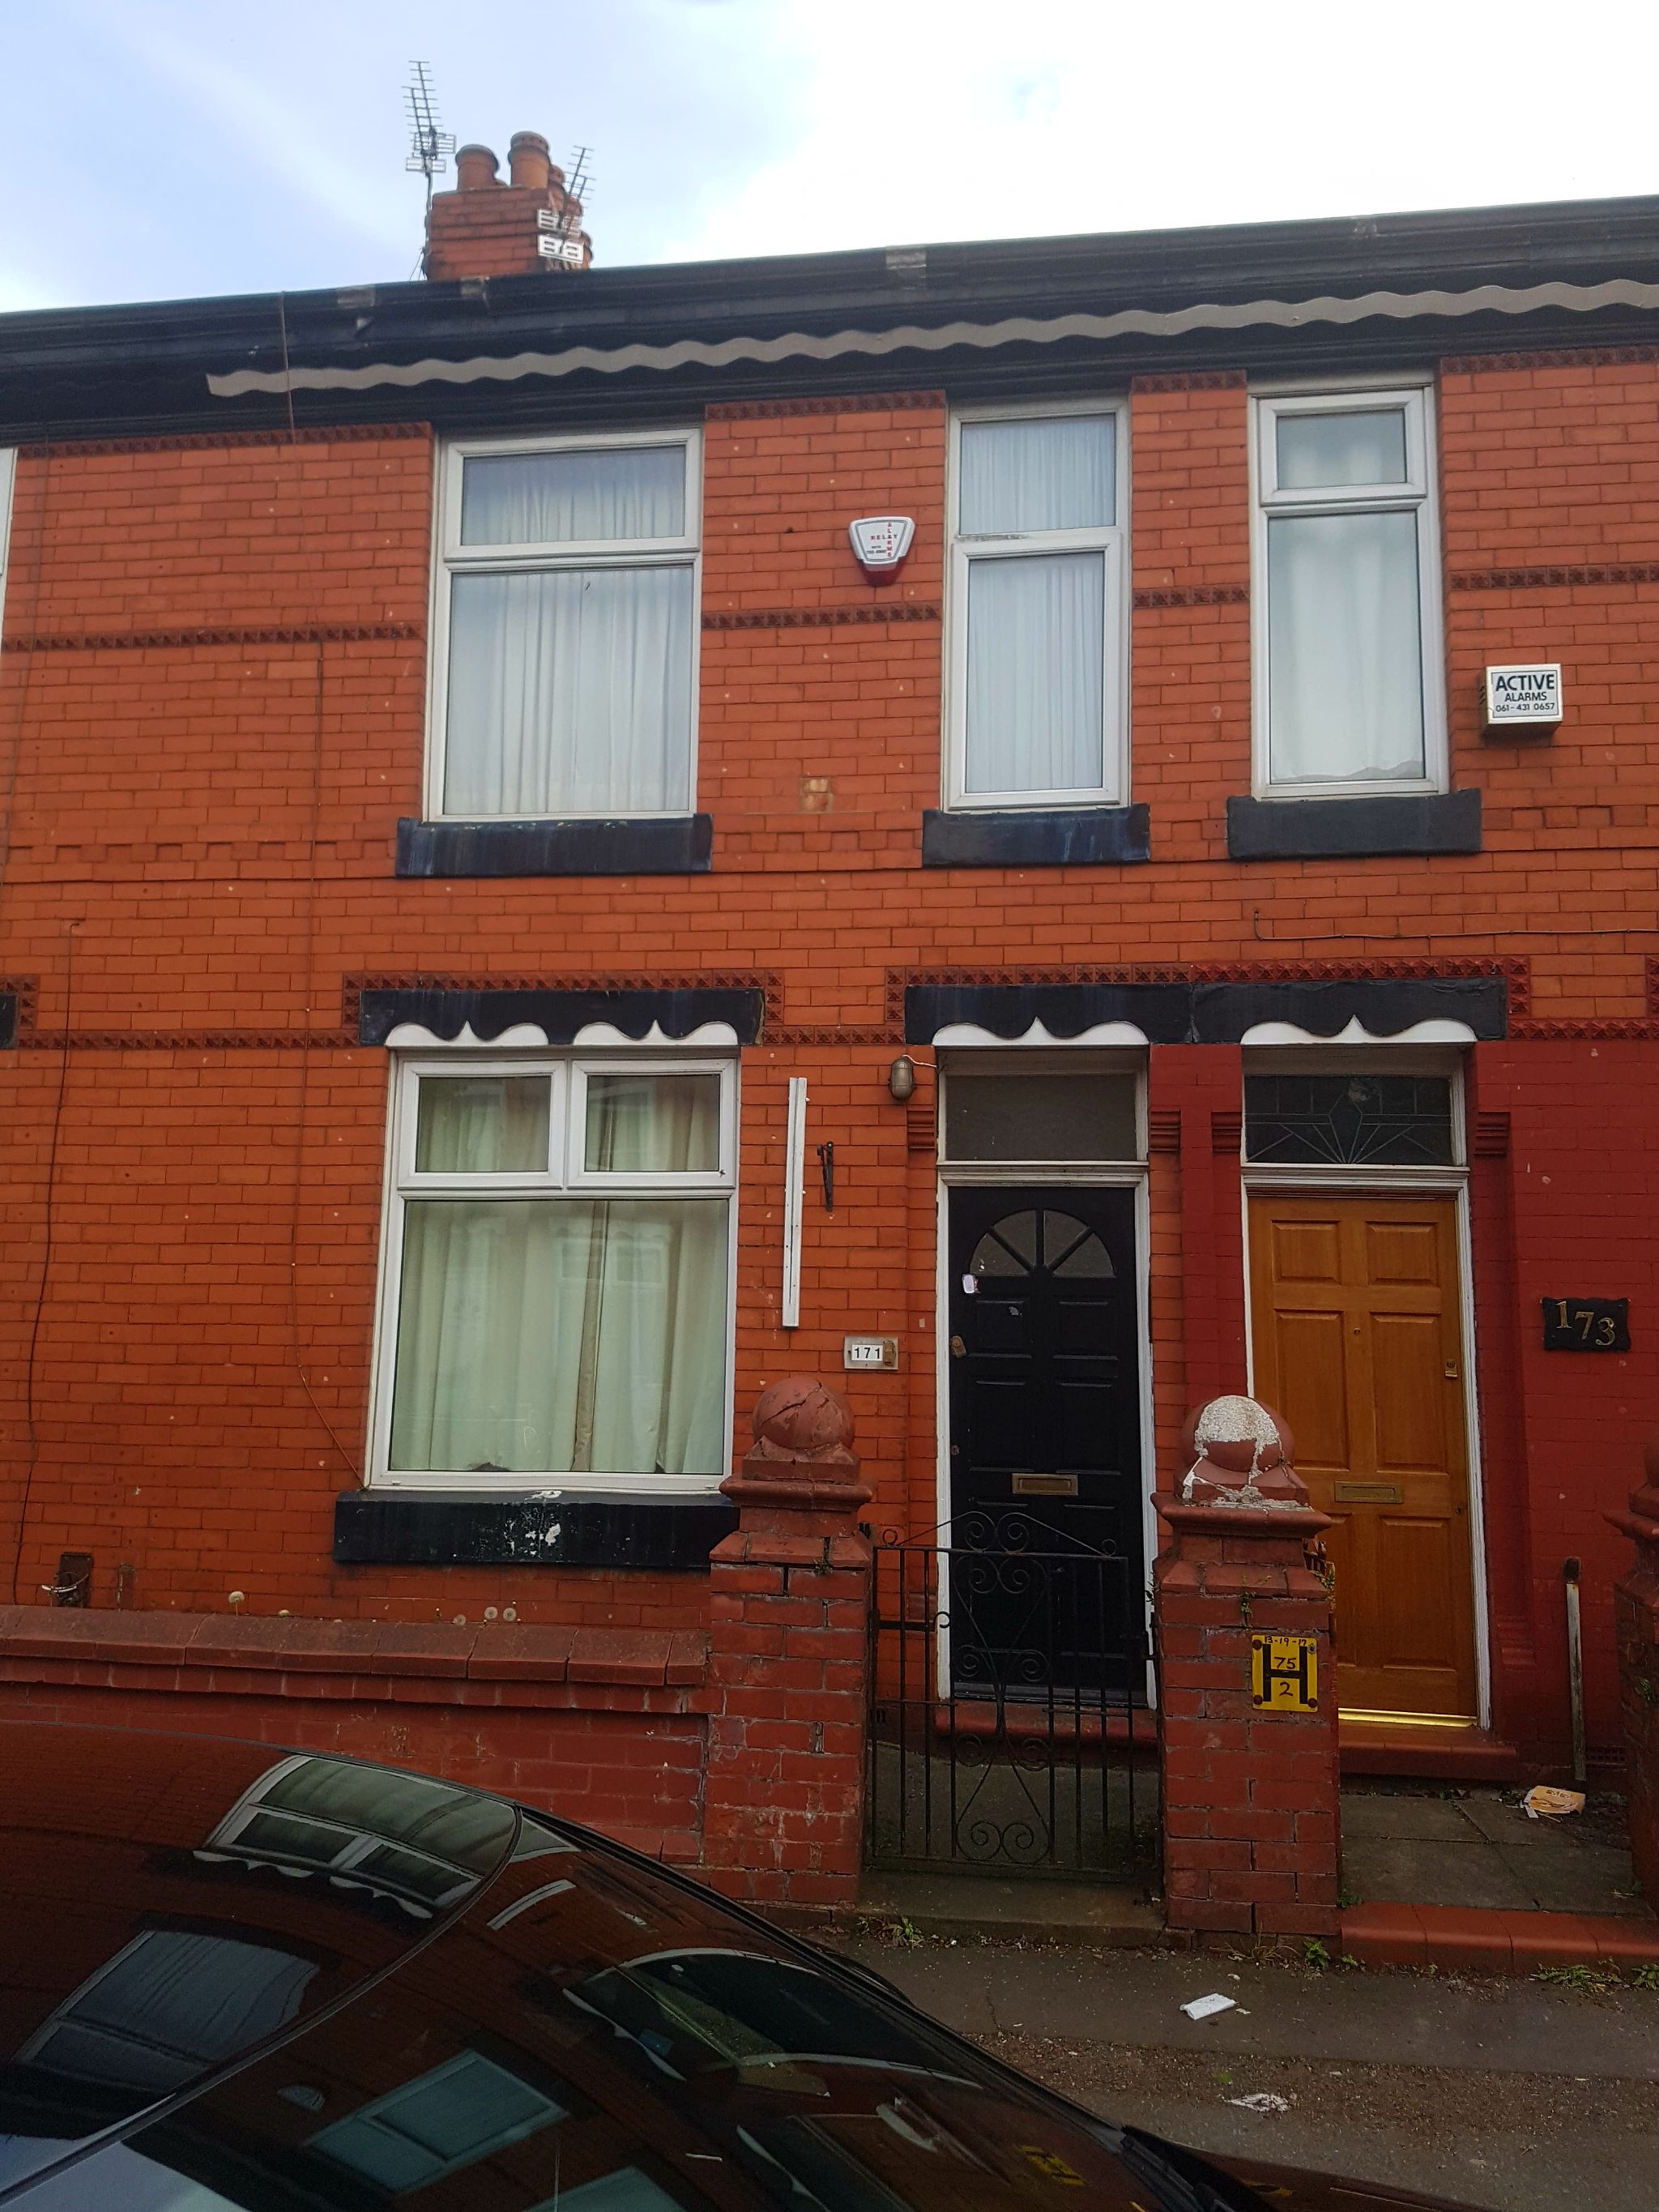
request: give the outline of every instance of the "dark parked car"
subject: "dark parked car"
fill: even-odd
[[[1097,2120],[978,2052],[868,1977],[596,1835],[466,1788],[343,1759],[210,1739],[9,1723],[0,1727],[0,2203],[38,2212],[669,2212],[762,2207],[812,2212],[1121,2206],[1124,2212],[1223,2212],[1224,2208],[1341,2206],[1325,2180],[1252,2168],[1248,2179],[1145,2134]]]

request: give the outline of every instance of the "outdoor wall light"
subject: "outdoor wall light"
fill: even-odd
[[[888,1079],[890,1092],[896,1103],[906,1103],[912,1096],[915,1088],[915,1070],[914,1063],[908,1055],[902,1055],[894,1060],[890,1067]]]

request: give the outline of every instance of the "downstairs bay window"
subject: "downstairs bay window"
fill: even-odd
[[[510,1492],[554,1487],[708,1492],[726,1472],[736,1071],[729,1061],[452,1056],[402,1062],[394,1079],[374,1462],[377,1483],[407,1488]]]

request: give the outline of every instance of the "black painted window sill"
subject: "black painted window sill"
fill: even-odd
[[[1471,854],[1481,851],[1481,793],[1477,787],[1445,793],[1413,793],[1312,799],[1262,799],[1235,796],[1227,800],[1228,851],[1232,860],[1338,859],[1434,854]]]
[[[406,878],[476,878],[673,874],[710,872],[713,817],[703,812],[680,817],[642,819],[578,819],[440,823],[405,817],[398,823],[396,874]]]
[[[1150,860],[1149,808],[1140,804],[1060,811],[1005,809],[976,812],[929,810],[923,814],[921,859],[923,866],[1046,866],[1135,864]]]
[[[737,1526],[737,1510],[725,1497],[563,1493],[556,1497],[478,1495],[463,1491],[402,1492],[369,1487],[341,1493],[336,1501],[333,1557],[337,1563],[417,1565],[537,1565],[682,1571],[704,1570],[714,1546]]]

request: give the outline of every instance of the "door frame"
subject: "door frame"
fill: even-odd
[[[1146,1162],[1121,1165],[939,1163],[936,1217],[935,1335],[936,1516],[940,1527],[951,1519],[949,1327],[949,1202],[952,1188],[991,1186],[1131,1189],[1133,1194],[1133,1228],[1136,1243],[1137,1349],[1142,1543],[1143,1547],[1145,1627],[1151,1654],[1151,1569],[1158,1551],[1158,1522],[1152,1502],[1155,1475],[1152,1352],[1150,1323],[1151,1241],[1150,1176]],[[949,1663],[947,1621],[939,1630],[941,1680]],[[1149,1655],[1146,1671],[1148,1707],[1156,1707],[1154,1669]],[[1144,1127],[1145,1079],[1141,1080],[1139,1119]]]
[[[1482,1729],[1491,1727],[1491,1660],[1485,1534],[1485,1504],[1480,1426],[1471,1222],[1467,1162],[1447,1168],[1394,1169],[1252,1166],[1244,1163],[1241,1139],[1241,1207],[1247,1376],[1252,1394],[1255,1385],[1249,1206],[1251,1197],[1273,1192],[1324,1191],[1354,1198],[1373,1194],[1424,1199],[1452,1198],[1459,1284],[1459,1334],[1467,1447],[1477,1717]],[[1454,1076],[1452,1095],[1454,1149],[1465,1152],[1462,1070]]]

